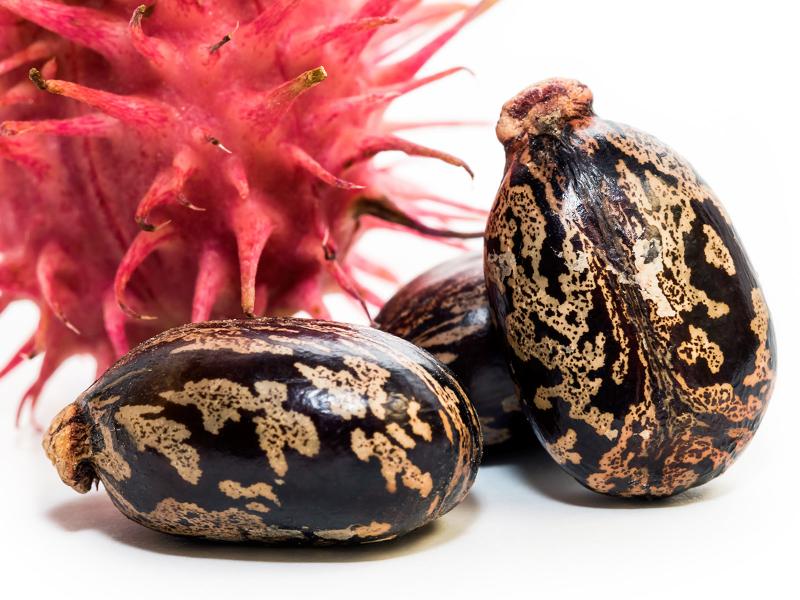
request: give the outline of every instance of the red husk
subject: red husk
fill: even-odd
[[[392,198],[388,176],[370,161],[378,152],[395,151],[436,158],[470,170],[459,158],[397,138],[381,116],[393,99],[458,70],[414,79],[427,60],[463,26],[497,0],[432,9],[416,0],[219,0],[213,10],[198,2],[160,2],[144,9],[126,0],[105,3],[103,11],[52,0],[0,0],[0,305],[22,298],[34,301],[42,313],[38,331],[0,374],[5,375],[29,355],[45,352],[41,373],[20,407],[33,406],[46,380],[68,356],[89,351],[102,369],[136,343],[164,329],[191,320],[306,311],[315,316],[329,317],[321,298],[329,290],[342,289],[364,306],[381,300],[356,279],[359,271],[391,280],[390,270],[356,254],[354,243],[365,230],[382,224],[371,214],[360,227],[356,206],[366,198]],[[435,234],[451,213],[415,208],[415,199],[396,198],[395,208],[409,212],[386,226],[419,229],[426,237]],[[392,64],[380,61],[422,29],[460,11],[461,19],[408,58]],[[433,218],[433,228],[418,219]]]

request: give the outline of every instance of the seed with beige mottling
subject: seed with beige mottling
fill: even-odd
[[[63,480],[82,493],[99,479],[119,510],[137,523],[170,534],[233,541],[258,541],[269,544],[349,544],[378,542],[398,537],[447,513],[465,497],[475,477],[482,450],[477,415],[448,369],[431,356],[408,342],[374,329],[329,322],[278,318],[191,325],[171,330],[133,350],[56,418],[45,440],[45,448]]]
[[[487,224],[485,239],[485,266],[488,295],[526,411],[552,457],[575,478],[597,492],[621,496],[668,497],[709,481],[729,467],[761,422],[774,382],[775,344],[767,307],[749,262],[718,199],[687,161],[657,139],[626,125],[606,121],[594,115],[590,89],[576,81],[552,79],[525,89],[504,106],[496,132],[507,153],[506,171]]]

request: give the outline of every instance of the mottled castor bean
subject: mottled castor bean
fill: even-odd
[[[99,478],[119,510],[135,522],[163,532],[221,540],[293,544],[365,543],[390,539],[423,525],[451,510],[465,497],[475,477],[482,452],[477,415],[449,371],[429,354],[405,341],[375,329],[315,320],[273,318],[256,320],[209,322],[172,329],[145,342],[120,360],[54,421],[43,445],[64,482],[83,493]]]

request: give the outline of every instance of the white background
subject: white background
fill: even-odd
[[[370,597],[500,597],[509,593],[534,598],[798,597],[797,565],[800,414],[796,399],[800,375],[798,305],[800,195],[797,188],[800,151],[797,14],[791,2],[604,1],[557,2],[506,0],[458,36],[429,66],[427,73],[457,64],[469,65],[476,76],[461,74],[403,99],[391,113],[399,119],[418,117],[496,120],[500,104],[529,83],[557,74],[581,79],[593,89],[598,114],[652,132],[686,156],[722,198],[760,276],[778,333],[779,381],[761,430],[737,464],[718,480],[664,503],[629,503],[592,495],[535,451],[482,469],[470,498],[441,521],[398,542],[345,550],[285,550],[195,543],[154,533],[124,520],[101,491],[79,496],[61,484],[40,449],[38,435],[27,426],[15,431],[12,421],[16,400],[35,375],[35,360],[0,383],[0,591],[63,598],[139,598],[172,596],[189,598]],[[503,155],[490,126],[454,131],[441,129],[415,132],[408,136],[462,156],[477,170],[472,184],[457,170],[419,160],[402,163],[428,186],[488,208],[502,173]],[[373,237],[365,242],[408,278],[456,251],[396,237]],[[89,360],[72,360],[47,388],[38,415],[44,423],[88,383],[93,370]],[[35,325],[35,309],[17,303],[0,318],[0,363],[26,338]]]

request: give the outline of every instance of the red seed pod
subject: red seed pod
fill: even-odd
[[[374,297],[355,265],[361,257],[356,243],[365,230],[396,227],[424,235],[441,235],[452,213],[443,203],[432,209],[425,192],[398,197],[408,183],[373,164],[372,157],[390,151],[437,159],[467,169],[457,157],[404,140],[401,125],[388,123],[382,115],[394,99],[462,70],[452,68],[423,77],[417,74],[437,50],[496,0],[434,6],[383,0],[236,0],[161,2],[65,2],[61,0],[0,0],[0,307],[15,299],[33,299],[43,313],[34,349],[46,355],[39,381],[26,397],[32,406],[46,378],[71,354],[92,353],[101,373],[134,344],[170,327],[190,321],[305,311],[315,318],[329,318],[322,297],[328,291],[343,291],[358,302]],[[406,54],[401,52],[426,32],[436,34]]]

